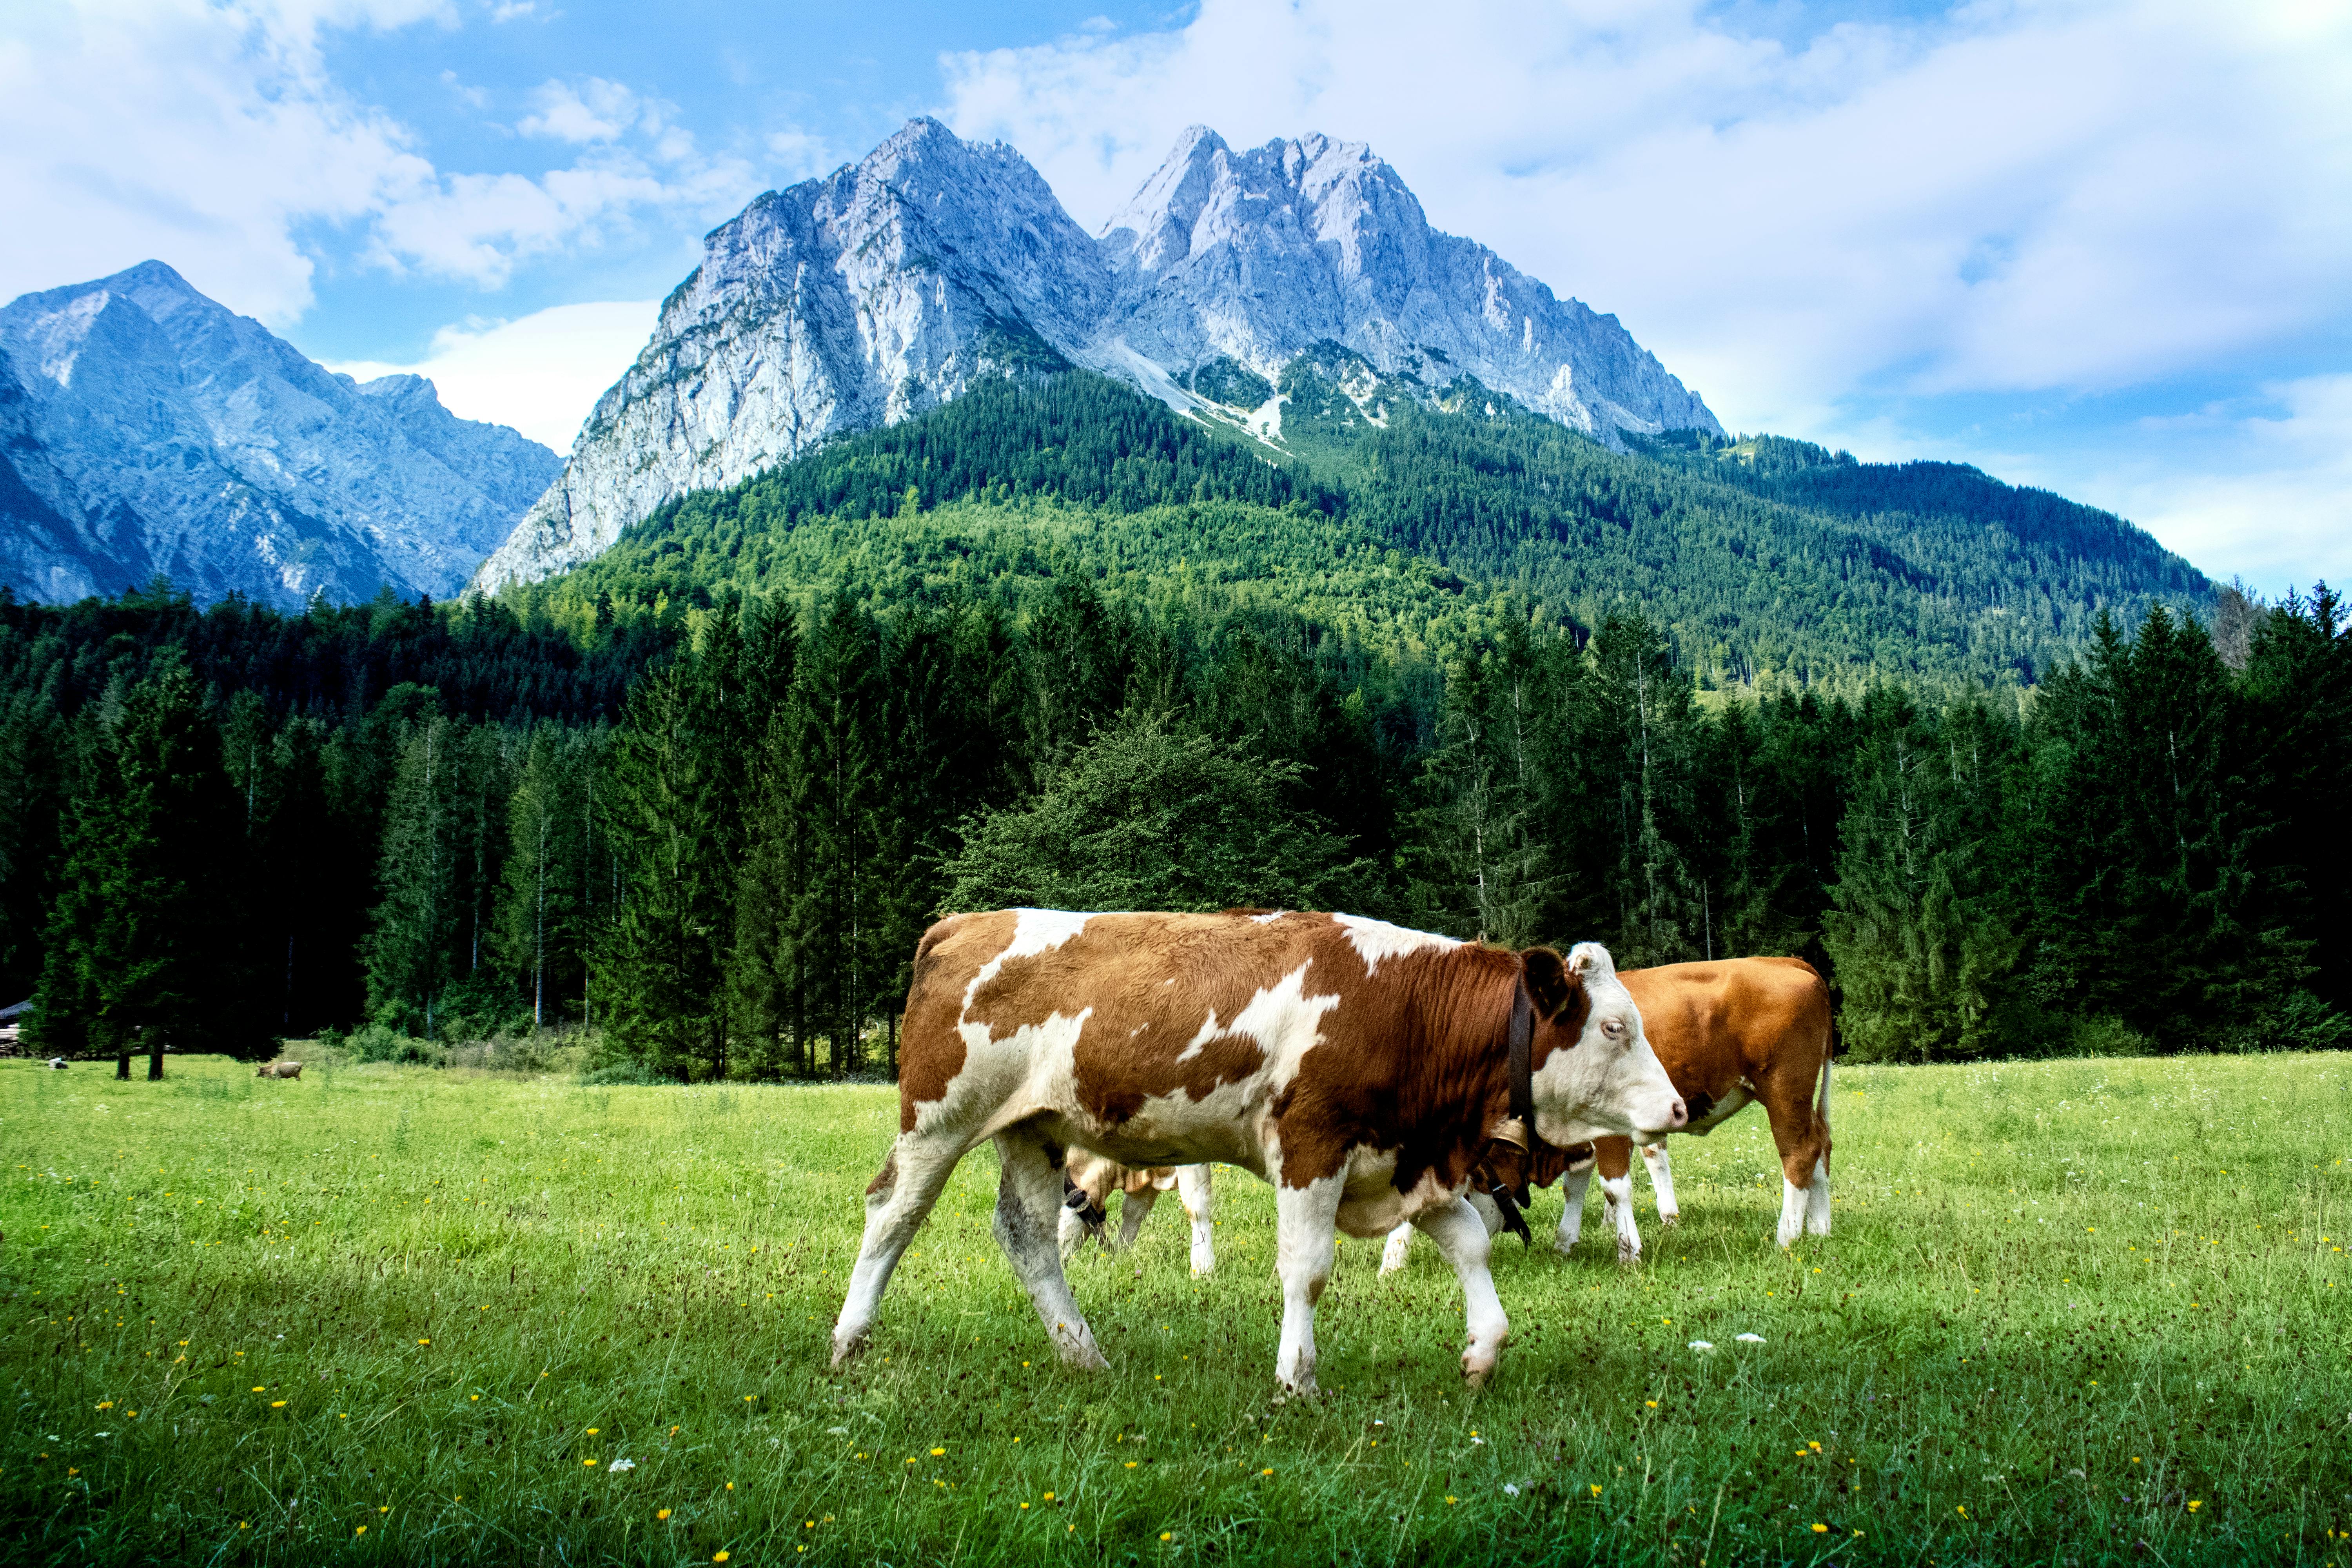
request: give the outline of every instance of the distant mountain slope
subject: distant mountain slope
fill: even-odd
[[[159,572],[207,603],[233,592],[293,608],[316,593],[354,601],[388,586],[404,595],[452,595],[559,470],[556,455],[508,427],[458,419],[443,408],[429,381],[401,374],[362,384],[328,372],[258,325],[200,294],[169,267],[150,261],[103,280],[26,295],[0,309],[0,582],[28,599],[68,600],[143,584]]]
[[[1331,339],[1384,374],[1445,382],[1465,373],[1605,443],[1678,426],[1721,433],[1713,415],[1616,322],[1521,274],[1480,245],[1436,232],[1395,173],[1361,145],[1311,136],[1241,153],[1196,127],[1098,240],[1078,230],[1036,171],[1009,146],[968,144],[934,121],[917,119],[855,166],[760,198],[706,238],[703,264],[667,300],[653,337],[628,373],[602,398],[554,485],[478,574],[486,591],[581,564],[669,499],[739,482],[834,437],[922,414],[988,380],[1091,367],[1181,409],[1273,394],[1272,380],[1310,343]]]
[[[1020,606],[1075,569],[1138,601],[1208,616],[1258,606],[1294,611],[1349,646],[1398,664],[1432,664],[1461,650],[1480,625],[1508,613],[1593,628],[1611,614],[1638,611],[1661,626],[1709,684],[1783,677],[1839,684],[1875,674],[2028,681],[2078,643],[2103,605],[2133,617],[2152,599],[2187,600],[2210,591],[2202,578],[2118,519],[1978,478],[1935,491],[1942,511],[1842,510],[1761,492],[1782,480],[1715,464],[1725,444],[1695,436],[1622,454],[1486,393],[1458,387],[1428,402],[1370,387],[1367,411],[1311,365],[1287,376],[1286,455],[1083,372],[1033,384],[989,383],[929,415],[838,440],[740,486],[682,497],[568,575],[506,591],[525,613],[594,618],[623,604],[704,603],[740,591],[807,597],[842,583],[885,597],[961,587]],[[1849,464],[1848,491],[1921,486],[1918,474]]]

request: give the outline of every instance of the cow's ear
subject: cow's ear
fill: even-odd
[[[1588,985],[1599,981],[1614,981],[1616,974],[1612,959],[1606,948],[1598,942],[1587,942],[1574,944],[1566,960],[1568,969]]]
[[[1572,1001],[1583,982],[1556,951],[1548,947],[1533,947],[1521,953],[1526,984],[1536,1014],[1548,1022],[1558,1016]]]

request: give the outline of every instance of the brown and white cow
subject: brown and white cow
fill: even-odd
[[[264,1063],[259,1067],[257,1076],[262,1079],[299,1079],[304,1064],[298,1062]]]
[[[1783,1205],[1777,1230],[1778,1245],[1787,1248],[1804,1231],[1824,1236],[1831,1231],[1829,1109],[1832,1016],[1827,986],[1811,964],[1794,958],[1749,958],[1623,971],[1620,978],[1640,1009],[1650,1043],[1690,1109],[1687,1134],[1704,1135],[1754,1100],[1763,1102],[1784,1171]],[[1493,1151],[1494,1179],[1520,1192],[1564,1177],[1566,1205],[1554,1245],[1565,1254],[1580,1240],[1586,1191],[1597,1170],[1602,1189],[1604,1212],[1616,1232],[1621,1262],[1639,1258],[1641,1244],[1632,1205],[1632,1140],[1612,1136],[1569,1152],[1569,1159],[1521,1161],[1507,1148]],[[1663,1224],[1675,1225],[1680,1218],[1666,1145],[1658,1140],[1642,1144]],[[1384,1251],[1383,1273],[1402,1266],[1412,1232],[1399,1228]]]
[[[1494,1368],[1508,1325],[1489,1276],[1487,1233],[1462,1192],[1491,1133],[1512,1131],[1509,1035],[1525,1026],[1528,1095],[1539,1136],[1557,1144],[1625,1134],[1649,1142],[1685,1123],[1685,1107],[1644,1039],[1640,1017],[1603,949],[1496,951],[1345,914],[1088,914],[1023,910],[950,917],[930,928],[918,948],[900,1043],[901,1133],[867,1192],[866,1234],[832,1342],[837,1367],[864,1345],[890,1275],[961,1157],[983,1140],[994,1139],[1003,1173],[993,1229],[1064,1360],[1092,1369],[1107,1365],[1065,1278],[1055,1236],[1066,1150],[1079,1146],[1135,1167],[1220,1161],[1243,1166],[1276,1185],[1284,1312],[1276,1376],[1301,1393],[1315,1388],[1314,1308],[1332,1268],[1334,1227],[1371,1237],[1409,1220],[1432,1236],[1461,1278],[1468,1319],[1464,1375],[1481,1382]]]
[[[1211,1274],[1214,1269],[1213,1190],[1209,1166],[1202,1164],[1132,1168],[1078,1148],[1068,1150],[1065,1176],[1066,1194],[1060,1219],[1061,1251],[1066,1263],[1090,1236],[1103,1240],[1106,1250],[1123,1251],[1131,1247],[1160,1194],[1173,1188],[1192,1224],[1191,1268],[1195,1278]],[[1112,1192],[1121,1193],[1121,1230],[1114,1245],[1106,1232],[1108,1199]]]

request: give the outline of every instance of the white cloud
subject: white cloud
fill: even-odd
[[[598,396],[623,374],[649,338],[658,313],[659,300],[567,304],[505,321],[469,321],[440,330],[425,358],[412,364],[352,361],[328,367],[363,381],[389,374],[415,374],[434,380],[444,405],[464,417],[509,425],[561,452],[566,451]]]
[[[2083,477],[2083,492],[2106,495],[2171,548],[2221,579],[2240,576],[2273,596],[2323,578],[2339,588],[2352,584],[2352,373],[2298,378],[2266,387],[2261,409],[2212,408],[2191,417],[2145,421],[2145,453]],[[2189,447],[2197,470],[2187,475],[2161,471],[2161,458]]]
[[[550,136],[574,142],[612,142],[635,126],[641,112],[636,96],[624,85],[593,76],[576,84],[550,79],[531,94],[536,112],[519,122],[518,130],[526,135]]]
[[[68,0],[0,9],[0,209],[10,214],[10,245],[0,248],[0,298],[105,275],[151,257],[169,261],[203,291],[275,325],[293,321],[309,307],[320,246],[352,251],[362,264],[499,287],[527,259],[597,246],[653,213],[667,231],[730,212],[759,185],[741,158],[703,155],[669,106],[599,78],[541,88],[525,129],[579,146],[571,165],[533,174],[479,174],[437,168],[407,126],[346,93],[323,67],[320,37],[327,29],[388,28],[455,18],[442,0]]]
[[[788,182],[793,183],[831,172],[845,161],[825,138],[796,128],[772,132],[765,142],[771,156],[782,170]]]
[[[2342,318],[2352,279],[2352,11],[2285,0],[2221,8],[2180,0],[1984,0],[1915,26],[1831,26],[1792,44],[1737,33],[1694,3],[1303,0],[1281,7],[1208,0],[1179,31],[1116,37],[1080,33],[1043,47],[946,57],[950,120],[963,134],[1003,135],[1037,163],[1083,222],[1097,223],[1123,202],[1189,122],[1207,122],[1241,145],[1313,129],[1367,142],[1397,166],[1441,226],[1482,239],[1558,289],[1613,312],[1735,426],[1838,436],[1848,399],[1969,390],[2099,390],[2212,363]]]

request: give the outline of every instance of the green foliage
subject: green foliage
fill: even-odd
[[[1352,895],[1370,869],[1363,861],[1347,859],[1349,842],[1318,817],[1289,806],[1284,798],[1304,782],[1301,764],[1265,762],[1240,743],[1175,731],[1154,715],[1130,714],[1101,731],[1045,778],[1034,798],[982,815],[966,830],[964,847],[944,868],[952,880],[942,904],[947,910],[982,910],[1015,906],[1097,910],[1211,910],[1237,907],[1360,908]]]
[[[65,1055],[151,1055],[151,1076],[160,1076],[164,1049],[225,1051],[236,1057],[259,1055],[268,1045],[235,947],[244,886],[237,864],[234,804],[220,767],[218,738],[185,668],[169,659],[127,692],[117,721],[89,734],[84,779],[67,833],[33,1031],[37,1048]]]

